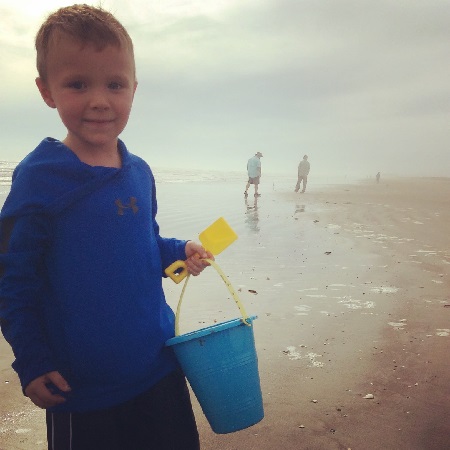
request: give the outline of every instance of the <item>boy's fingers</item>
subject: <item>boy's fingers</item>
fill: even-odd
[[[186,262],[187,267],[188,271],[190,274],[195,276],[200,274],[205,267],[205,261],[204,261],[198,257],[196,258],[192,257],[194,258],[189,258]]]
[[[210,259],[214,260],[214,256],[210,252],[206,250],[201,246],[198,245],[196,248],[196,252],[186,259],[186,264],[188,272],[192,275],[196,276],[200,274],[205,268],[211,264],[204,259]]]
[[[49,380],[60,390],[64,392],[69,392],[71,389],[69,385],[59,372],[50,372],[48,375]]]
[[[55,386],[57,386],[53,380],[57,381],[59,377],[54,377],[53,374],[58,374],[60,379],[64,380],[59,373],[55,372],[51,372],[36,379],[31,382],[25,389],[25,393],[30,399],[34,404],[41,408],[48,408],[64,402],[65,398],[58,394],[53,393],[49,386],[49,382]],[[66,386],[68,386],[66,382]],[[61,391],[63,390],[59,388]]]

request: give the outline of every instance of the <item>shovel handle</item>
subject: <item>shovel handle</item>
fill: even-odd
[[[188,274],[187,267],[185,262],[181,260],[178,260],[173,263],[164,270],[165,274],[171,278],[176,284],[180,283],[187,275]],[[182,269],[179,271],[177,270]]]

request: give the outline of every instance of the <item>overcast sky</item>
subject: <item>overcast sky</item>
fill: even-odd
[[[303,155],[308,153],[313,173],[371,176],[377,173],[398,175],[450,176],[450,0],[105,0],[101,3],[126,26],[134,42],[139,84],[130,121],[122,136],[130,151],[144,157],[153,167],[181,167],[208,169],[244,170],[248,158],[258,151],[263,153],[263,172],[294,172]],[[60,0],[0,0],[0,124],[2,142],[0,159],[19,161],[46,136],[62,139],[66,136],[56,112],[44,105],[34,84],[36,75],[34,37],[42,20],[56,8],[73,3]]]

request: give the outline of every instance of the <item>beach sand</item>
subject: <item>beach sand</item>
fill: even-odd
[[[167,183],[158,187],[159,221],[162,235],[191,239],[220,216],[224,216],[240,238],[215,259],[238,291],[249,315],[257,315],[254,328],[266,418],[254,426],[233,434],[217,435],[212,432],[195,398],[193,402],[204,450],[346,449],[359,450],[429,450],[450,448],[450,424],[448,417],[450,394],[449,346],[450,342],[450,239],[448,231],[450,220],[450,179],[384,179],[378,184],[371,180],[349,185],[315,186],[312,176],[306,194],[296,193],[288,182],[261,182],[261,196],[255,205],[254,197],[243,198],[243,182],[191,183],[185,186]],[[10,366],[12,355],[4,341],[0,338],[0,450],[45,449],[44,414],[23,397],[16,377]],[[180,319],[181,331],[185,332],[239,316],[239,312],[219,276],[210,267],[199,277],[189,279]],[[182,288],[170,280],[163,280],[168,301],[175,309]]]

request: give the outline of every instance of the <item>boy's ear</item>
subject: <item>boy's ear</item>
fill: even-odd
[[[56,105],[52,97],[50,90],[47,86],[47,84],[41,79],[43,78],[37,77],[35,81],[41,95],[43,99],[48,106],[52,108],[56,108]]]

